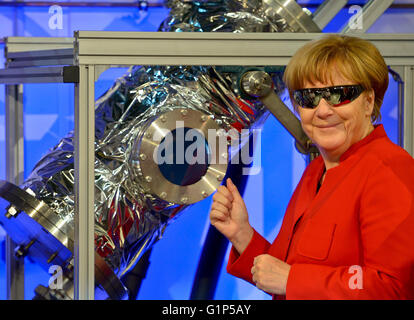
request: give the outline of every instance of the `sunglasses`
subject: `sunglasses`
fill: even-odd
[[[304,108],[316,108],[319,104],[322,98],[326,101],[331,105],[336,107],[347,104],[357,99],[364,90],[361,85],[346,85],[342,86],[335,86],[323,88],[314,88],[295,90],[293,93],[293,97],[296,103],[300,106]]]

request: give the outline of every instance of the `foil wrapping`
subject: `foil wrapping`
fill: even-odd
[[[285,18],[278,14],[279,5],[270,0],[264,1],[260,0],[242,1],[238,0],[208,1],[194,1],[170,0],[165,2],[167,7],[171,9],[169,17],[163,21],[158,30],[163,31],[190,32],[234,32],[238,33],[245,32],[293,32],[293,30],[288,24]]]
[[[220,68],[188,66],[135,66],[130,68],[126,74],[115,81],[112,87],[97,100],[95,106],[95,249],[104,258],[119,277],[129,272],[145,251],[161,237],[166,227],[188,206],[171,203],[147,193],[141,184],[131,159],[135,143],[144,133],[150,119],[170,110],[184,107],[199,110],[212,117],[226,131],[233,129],[239,131],[259,127],[269,114],[259,102],[243,99],[238,91],[236,72],[220,72]],[[171,10],[169,16],[160,26],[159,31],[166,32],[190,31],[195,32],[290,32],[289,28],[281,17],[270,7],[261,1],[174,1],[165,2]],[[74,222],[74,155],[73,132],[71,132],[42,157],[21,187],[31,189],[37,198],[47,203],[64,223],[65,232],[73,236]],[[283,89],[280,73],[274,73],[273,77],[277,91]],[[239,141],[241,146],[247,138]]]

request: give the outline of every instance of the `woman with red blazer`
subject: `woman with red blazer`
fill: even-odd
[[[249,282],[278,299],[414,299],[414,160],[405,150],[391,142],[387,136],[382,125],[376,123],[380,118],[380,109],[388,83],[388,70],[383,58],[373,43],[355,37],[332,35],[308,43],[293,56],[286,69],[284,76],[295,110],[299,114],[303,130],[318,148],[320,155],[309,164],[296,188],[288,205],[280,231],[273,243],[269,243],[251,227],[244,201],[229,178],[226,186],[220,186],[213,199],[210,215],[211,223],[233,243],[226,271]]]

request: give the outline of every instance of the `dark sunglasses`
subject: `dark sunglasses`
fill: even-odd
[[[364,91],[363,87],[360,85],[345,85],[343,86],[335,86],[323,88],[312,88],[296,90],[293,93],[293,97],[296,103],[300,106],[304,108],[316,108],[320,102],[322,98],[326,100],[330,105],[335,106],[340,106],[351,102],[358,98],[360,94]]]

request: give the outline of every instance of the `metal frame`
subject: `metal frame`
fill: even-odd
[[[5,112],[6,118],[6,179],[18,185],[23,182],[24,172],[24,142],[23,119],[23,85],[6,85],[6,108]],[[17,246],[7,234],[6,239],[6,263],[7,291],[6,295],[8,300],[17,300],[24,299],[24,260],[16,258],[14,253],[17,248]]]
[[[369,0],[364,6],[359,16],[363,18],[363,22],[360,30],[356,30],[356,32],[366,32],[376,21],[392,4],[395,0]],[[354,32],[348,22],[342,29],[341,33],[345,33]]]
[[[73,64],[79,71],[79,78],[75,86],[75,163],[76,179],[75,194],[76,202],[75,211],[77,219],[75,225],[75,299],[94,299],[94,215],[90,214],[94,209],[94,141],[95,137],[94,120],[94,107],[95,103],[94,88],[95,82],[103,71],[111,67],[138,65],[243,65],[250,66],[285,65],[298,48],[308,41],[327,34],[317,33],[274,33],[264,34],[260,33],[248,34],[222,33],[162,33],[140,32],[100,32],[81,31],[75,32],[73,52]],[[372,41],[380,50],[388,64],[401,75],[404,82],[404,147],[412,156],[414,151],[413,134],[414,116],[413,112],[414,72],[414,34],[360,34],[359,37]],[[0,83],[17,84],[38,82],[39,78],[27,72],[31,68],[42,68],[45,72],[42,76],[43,82],[62,82],[64,66],[48,65],[54,58],[46,55],[44,51],[32,51],[43,47],[33,38],[29,38],[27,53],[15,55],[10,55],[14,40],[24,42],[26,38],[7,38],[8,55],[16,59],[8,60],[6,69],[0,70]],[[68,50],[63,49],[51,50],[49,42],[48,53],[54,53],[54,57],[61,56],[67,61]],[[16,77],[17,60],[31,57],[24,67],[18,67],[20,77]],[[56,77],[57,69],[61,70],[62,77]]]
[[[313,20],[320,29],[323,30],[323,29],[338,13],[342,8],[346,6],[348,0],[325,0],[317,9],[314,13],[313,16]]]

